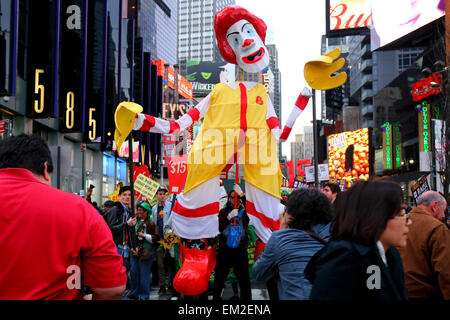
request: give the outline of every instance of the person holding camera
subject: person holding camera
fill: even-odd
[[[138,300],[149,300],[151,281],[151,272],[152,264],[155,259],[155,245],[160,239],[159,232],[149,213],[151,210],[151,206],[146,202],[141,201],[137,205],[137,222],[135,226],[135,231],[137,238],[137,245],[135,249],[131,249],[131,274],[132,288],[130,298]]]

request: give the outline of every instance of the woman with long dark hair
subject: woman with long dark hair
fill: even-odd
[[[405,286],[402,261],[398,251],[395,247],[406,247],[406,239],[410,222],[402,205],[402,190],[398,184],[388,181],[362,181],[341,194],[336,205],[337,214],[331,232],[331,241],[312,258],[305,271],[306,278],[312,283],[311,299],[330,300],[357,299],[386,300],[407,300],[408,296]]]

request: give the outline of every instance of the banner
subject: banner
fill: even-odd
[[[321,181],[328,181],[330,177],[329,176],[329,171],[328,164],[326,163],[324,164],[318,164],[318,180]],[[315,167],[313,166],[309,166],[305,168],[306,178],[306,182],[310,183],[311,182],[315,182],[315,179],[314,175],[315,171]]]
[[[297,160],[297,176],[305,176],[305,172],[304,169],[307,165],[311,165],[311,160],[309,159],[306,159],[302,160]]]
[[[135,182],[134,187],[136,191],[142,194],[148,199],[153,199],[160,185],[156,182],[154,181],[142,174],[139,174],[136,179]]]
[[[139,166],[133,166],[133,171],[134,183],[139,175],[142,174],[146,177],[151,178],[149,172],[147,165],[143,165]],[[136,198],[137,197],[141,194],[135,190],[134,190]]]
[[[178,156],[171,159],[168,166],[168,170],[169,186],[170,184],[169,191],[170,193],[177,194],[181,193],[186,181],[187,175],[187,162],[188,154],[182,156]]]
[[[428,183],[427,177],[428,176],[424,175],[415,182],[414,185],[411,186],[411,190],[415,201],[417,204],[417,199],[418,199],[420,195],[429,190],[431,190]]]
[[[297,176],[294,182],[293,187],[294,189],[301,188],[308,188],[308,184],[305,177],[297,175]]]
[[[289,172],[289,177],[288,182],[289,180],[289,187],[292,188],[294,181],[294,165],[293,160],[289,160],[291,161],[286,162],[285,166],[288,168]]]

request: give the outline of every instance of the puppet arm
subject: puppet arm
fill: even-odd
[[[143,131],[155,133],[170,134],[183,131],[201,118],[205,116],[209,108],[210,102],[210,95],[209,95],[196,106],[189,111],[179,119],[175,121],[166,120],[149,115],[141,113],[136,114],[135,124],[134,125],[133,130]]]
[[[280,140],[281,142],[285,142],[287,140],[296,120],[300,115],[306,107],[310,98],[312,94],[311,90],[307,87],[305,87],[300,94],[296,102],[294,107],[291,112],[285,125],[282,134],[281,132]]]
[[[274,108],[269,96],[267,96],[267,113],[266,120],[267,124],[269,127],[273,136],[278,143],[281,133],[281,128],[278,117],[277,116],[274,110]]]

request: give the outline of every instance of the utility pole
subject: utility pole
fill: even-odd
[[[313,134],[314,154],[314,171],[315,187],[319,189],[318,168],[318,139],[317,134],[318,134],[317,130],[316,111],[316,96],[315,89],[312,89],[313,108],[312,113],[313,111]]]

